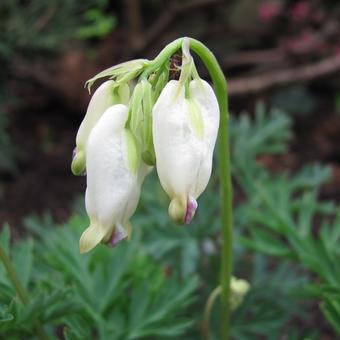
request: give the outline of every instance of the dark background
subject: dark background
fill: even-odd
[[[229,85],[231,114],[236,115],[245,110],[252,113],[256,102],[263,100],[268,107],[278,107],[288,112],[294,120],[294,136],[287,154],[274,158],[270,156],[259,159],[272,171],[294,171],[307,162],[313,161],[329,165],[333,174],[332,181],[321,189],[321,198],[340,199],[340,148],[339,144],[340,124],[340,6],[337,1],[240,0],[230,1],[208,0],[171,1],[153,0],[102,1],[51,0],[1,0],[0,8],[0,225],[7,221],[19,235],[23,218],[34,213],[50,212],[59,223],[67,220],[75,201],[85,189],[85,178],[72,177],[70,163],[76,133],[90,98],[84,87],[85,81],[101,70],[120,62],[135,58],[152,58],[168,43],[180,36],[191,36],[204,42],[215,54],[225,72]],[[202,77],[206,77],[206,72],[201,70]]]

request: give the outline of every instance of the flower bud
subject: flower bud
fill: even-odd
[[[245,296],[248,292],[250,288],[250,284],[245,280],[241,279],[237,279],[236,277],[231,277],[230,288],[231,289],[230,298],[231,309],[234,310],[241,304],[244,299]]]
[[[87,187],[85,200],[87,213],[90,219],[90,225],[83,233],[80,240],[80,249],[81,253],[87,252],[93,248],[100,242],[116,245],[121,240],[129,236],[131,231],[129,220],[136,208],[139,200],[141,184],[147,172],[145,166],[141,164],[134,137],[125,127],[128,116],[128,106],[118,104],[108,108],[93,128],[88,140],[86,165],[87,173]]]
[[[196,200],[206,187],[211,174],[213,151],[217,136],[219,123],[219,109],[217,100],[213,90],[208,83],[200,79],[190,81],[187,93],[179,81],[172,80],[165,86],[153,109],[153,138],[156,157],[156,166],[161,185],[170,197],[169,215],[174,221],[182,223],[189,223],[193,217],[197,206]]]
[[[107,108],[115,104],[122,103],[127,103],[129,99],[129,88],[127,84],[117,87],[114,81],[110,80],[105,82],[96,90],[91,99],[85,116],[79,128],[76,138],[76,146],[71,166],[71,169],[74,175],[80,175],[85,172],[86,158],[86,145],[91,131]]]

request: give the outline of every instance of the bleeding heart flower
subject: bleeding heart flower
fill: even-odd
[[[206,187],[211,174],[213,151],[217,136],[219,124],[219,106],[213,90],[209,84],[201,79],[195,79],[190,82],[187,89],[178,81],[172,80],[163,89],[153,109],[153,138],[156,157],[156,165],[159,178],[162,186],[172,200],[169,207],[169,215],[175,221],[188,224],[194,216],[197,206],[196,200]]]
[[[80,248],[81,254],[94,248],[100,241],[114,246],[121,240],[129,236],[131,231],[129,220],[136,208],[139,200],[141,184],[147,172],[148,168],[141,162],[136,143],[132,133],[125,127],[128,116],[128,106],[117,104],[107,109],[93,128],[88,140],[87,147],[86,167],[87,171],[86,209],[90,219],[90,225],[83,233],[80,240]]]

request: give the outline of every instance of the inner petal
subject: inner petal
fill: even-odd
[[[194,216],[195,214],[195,212],[198,206],[197,202],[194,198],[189,196],[187,204],[186,212],[184,222],[186,223],[184,224],[189,224]]]
[[[116,246],[119,242],[128,237],[128,234],[124,227],[120,225],[117,225],[112,234],[111,237],[107,243],[107,245],[111,246],[112,247]]]

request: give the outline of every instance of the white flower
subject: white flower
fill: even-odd
[[[88,106],[86,114],[79,128],[76,138],[76,146],[71,167],[73,173],[76,175],[82,174],[85,170],[86,158],[86,145],[92,129],[96,124],[106,109],[115,104],[121,103],[126,104],[129,99],[129,88],[127,84],[117,86],[114,81],[110,80],[100,85],[93,95]]]
[[[89,251],[101,241],[113,245],[130,235],[130,225],[129,220],[136,208],[139,200],[141,184],[147,172],[147,167],[140,164],[137,148],[134,138],[129,130],[124,128],[128,117],[128,106],[117,104],[107,109],[98,122],[93,128],[88,140],[86,165],[87,173],[87,187],[85,200],[87,213],[90,219],[90,225],[83,233],[80,240],[80,249],[81,253]]]
[[[193,217],[197,206],[196,200],[206,187],[211,174],[213,151],[217,136],[219,123],[219,106],[213,90],[209,84],[200,79],[190,81],[186,97],[185,87],[175,80],[170,81],[164,88],[153,109],[153,138],[156,157],[157,172],[162,186],[171,199],[169,210],[170,217],[177,222],[189,223]]]

